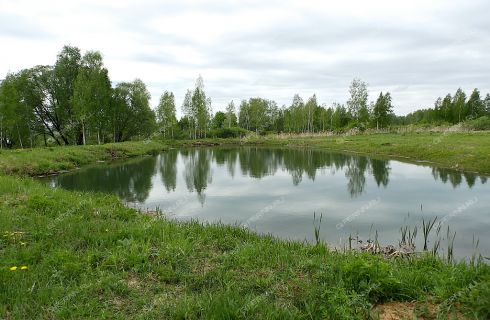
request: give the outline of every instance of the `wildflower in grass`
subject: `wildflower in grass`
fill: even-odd
[[[17,270],[17,266],[12,266],[10,269],[10,271],[16,271]]]
[[[26,266],[21,266],[21,270],[26,270],[29,268]]]

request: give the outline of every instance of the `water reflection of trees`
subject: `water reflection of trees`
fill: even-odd
[[[294,185],[300,184],[304,176],[314,182],[318,169],[329,168],[335,171],[346,168],[345,175],[348,179],[347,188],[352,197],[358,196],[364,191],[366,182],[366,172],[370,172],[378,185],[386,186],[389,181],[389,173],[390,169],[388,161],[371,159],[366,157],[340,154],[308,149],[277,149],[254,147],[245,147],[243,148],[188,149],[181,151],[185,164],[184,176],[188,190],[197,192],[202,203],[205,197],[204,191],[211,180],[210,161],[214,160],[220,166],[226,165],[231,176],[235,173],[235,167],[238,163],[242,175],[260,179],[266,176],[273,175],[281,168],[290,174]]]
[[[134,160],[127,162],[93,167],[85,169],[82,173],[75,172],[71,174],[62,175],[55,177],[53,181],[54,185],[67,189],[86,191],[110,193],[116,194],[122,199],[129,202],[143,202],[148,198],[149,192],[152,187],[151,178],[155,173],[156,157],[148,157],[146,158]]]
[[[370,168],[378,184],[386,186],[388,182],[389,170],[388,162],[381,160],[370,160],[366,157],[352,156],[312,150],[255,148],[254,147],[227,149],[229,148],[212,149],[190,150],[183,151],[184,158],[190,157],[186,162],[186,170],[184,174],[189,191],[196,189],[200,193],[207,187],[205,182],[211,179],[206,175],[210,172],[208,163],[204,159],[213,158],[218,165],[227,165],[230,174],[234,174],[237,160],[242,174],[252,177],[257,178],[275,174],[280,167],[290,174],[294,185],[298,185],[305,175],[309,180],[314,180],[318,169],[330,167],[336,170],[346,167],[346,176],[349,180],[348,189],[352,196],[356,196],[362,193],[366,182],[365,173]],[[196,177],[200,177],[202,181],[196,180]],[[196,163],[202,164],[196,167]]]
[[[164,188],[169,192],[175,191],[177,184],[178,163],[180,154],[184,166],[183,177],[189,192],[196,192],[201,203],[205,202],[205,190],[212,181],[212,164],[213,160],[218,166],[225,166],[232,177],[236,174],[236,169],[240,170],[242,175],[259,179],[267,176],[276,174],[279,169],[290,173],[293,185],[299,185],[305,177],[314,182],[318,170],[330,169],[331,173],[342,169],[347,179],[347,189],[351,197],[357,197],[365,191],[366,177],[371,174],[378,187],[386,187],[389,182],[390,169],[389,161],[369,158],[355,155],[336,154],[325,151],[306,149],[279,149],[255,147],[243,147],[241,148],[211,148],[170,150],[156,157],[150,157],[126,162],[88,168],[82,172],[59,176],[53,179],[55,185],[70,189],[114,193],[124,200],[134,202],[145,202],[152,186],[151,179],[159,171]],[[433,179],[452,184],[453,188],[459,186],[464,180],[470,189],[480,180],[482,184],[486,183],[486,177],[467,172],[461,172],[440,168],[432,168]]]
[[[478,178],[479,178],[481,183],[484,184],[487,182],[487,177],[483,176],[478,176],[477,174],[469,172],[461,172],[449,169],[441,168],[437,168],[433,167],[432,170],[432,174],[435,180],[439,180],[445,183],[450,183],[455,188],[459,186],[463,181],[463,177],[468,187],[471,188],[475,185]]]
[[[177,175],[177,164],[178,150],[172,149],[158,156],[158,160],[161,177],[162,182],[165,187],[167,191],[174,191],[176,187]]]
[[[199,149],[195,150],[185,150],[181,152],[185,162],[184,177],[189,192],[196,192],[198,195],[199,201],[203,204],[205,200],[204,190],[207,188],[207,184],[212,182],[211,166],[212,152],[210,149]]]

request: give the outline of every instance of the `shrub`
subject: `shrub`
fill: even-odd
[[[490,130],[490,117],[488,116],[484,116],[479,118],[471,120],[468,120],[463,123],[463,127],[468,130]]]
[[[216,138],[235,138],[242,137],[246,136],[247,132],[247,130],[237,127],[232,127],[228,128],[221,128],[215,129],[211,131],[210,136]]]

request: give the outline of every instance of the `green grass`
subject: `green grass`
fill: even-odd
[[[478,172],[484,174],[490,174],[490,132],[431,132],[417,133],[413,132],[405,134],[374,134],[343,136],[315,137],[303,138],[295,136],[286,139],[270,136],[249,139],[246,143],[287,146],[306,146],[344,152],[355,152],[388,158],[394,158],[405,161],[414,162],[429,162],[433,165],[448,168]]]
[[[456,307],[473,318],[483,319],[490,315],[490,267],[486,265],[448,264],[428,256],[413,260],[385,260],[378,256],[356,253],[339,253],[328,250],[325,246],[282,241],[269,236],[259,236],[241,228],[222,225],[202,225],[196,222],[177,222],[146,215],[125,207],[113,196],[73,192],[48,188],[31,179],[0,176],[0,317],[16,319],[53,318],[186,319],[363,319],[368,318],[373,305],[389,301],[423,301],[430,299],[446,311]],[[10,271],[10,267],[26,265],[28,270]]]
[[[39,175],[59,172],[72,169],[98,161],[108,161],[121,158],[126,158],[148,154],[154,154],[168,148],[162,142],[152,141],[144,141],[142,142],[134,142],[114,143],[99,145],[54,147],[27,149],[5,150],[0,151],[0,171],[6,174],[27,175]]]
[[[326,246],[284,241],[268,236],[260,236],[242,228],[217,224],[203,225],[197,222],[179,222],[146,215],[123,206],[115,196],[51,189],[25,176],[68,170],[90,163],[159,152],[171,146],[186,146],[194,142],[134,142],[96,146],[45,148],[0,152],[0,171],[14,176],[0,175],[0,319],[68,318],[149,319],[358,319],[375,318],[373,306],[391,301],[418,302],[417,312],[427,313],[427,304],[438,307],[439,319],[445,319],[454,309],[472,319],[486,319],[490,317],[490,266],[483,264],[450,264],[428,255],[408,261],[403,259],[386,260],[379,256],[353,252],[341,253],[329,250]],[[250,144],[301,146],[374,154],[379,157],[398,157],[409,161],[422,160],[435,162],[442,166],[489,173],[490,133],[426,134],[376,135],[340,137],[274,139],[270,137],[246,140]],[[204,143],[217,143],[236,144],[238,140],[210,140]],[[19,267],[15,272],[9,269],[14,266]]]

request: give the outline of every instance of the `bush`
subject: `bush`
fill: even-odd
[[[471,120],[468,120],[463,123],[463,127],[468,130],[490,130],[490,117],[488,116],[484,116],[479,118]]]
[[[235,138],[242,137],[246,136],[246,135],[248,131],[244,129],[237,127],[231,127],[229,128],[223,128],[213,129],[210,134],[211,137],[216,138]]]

